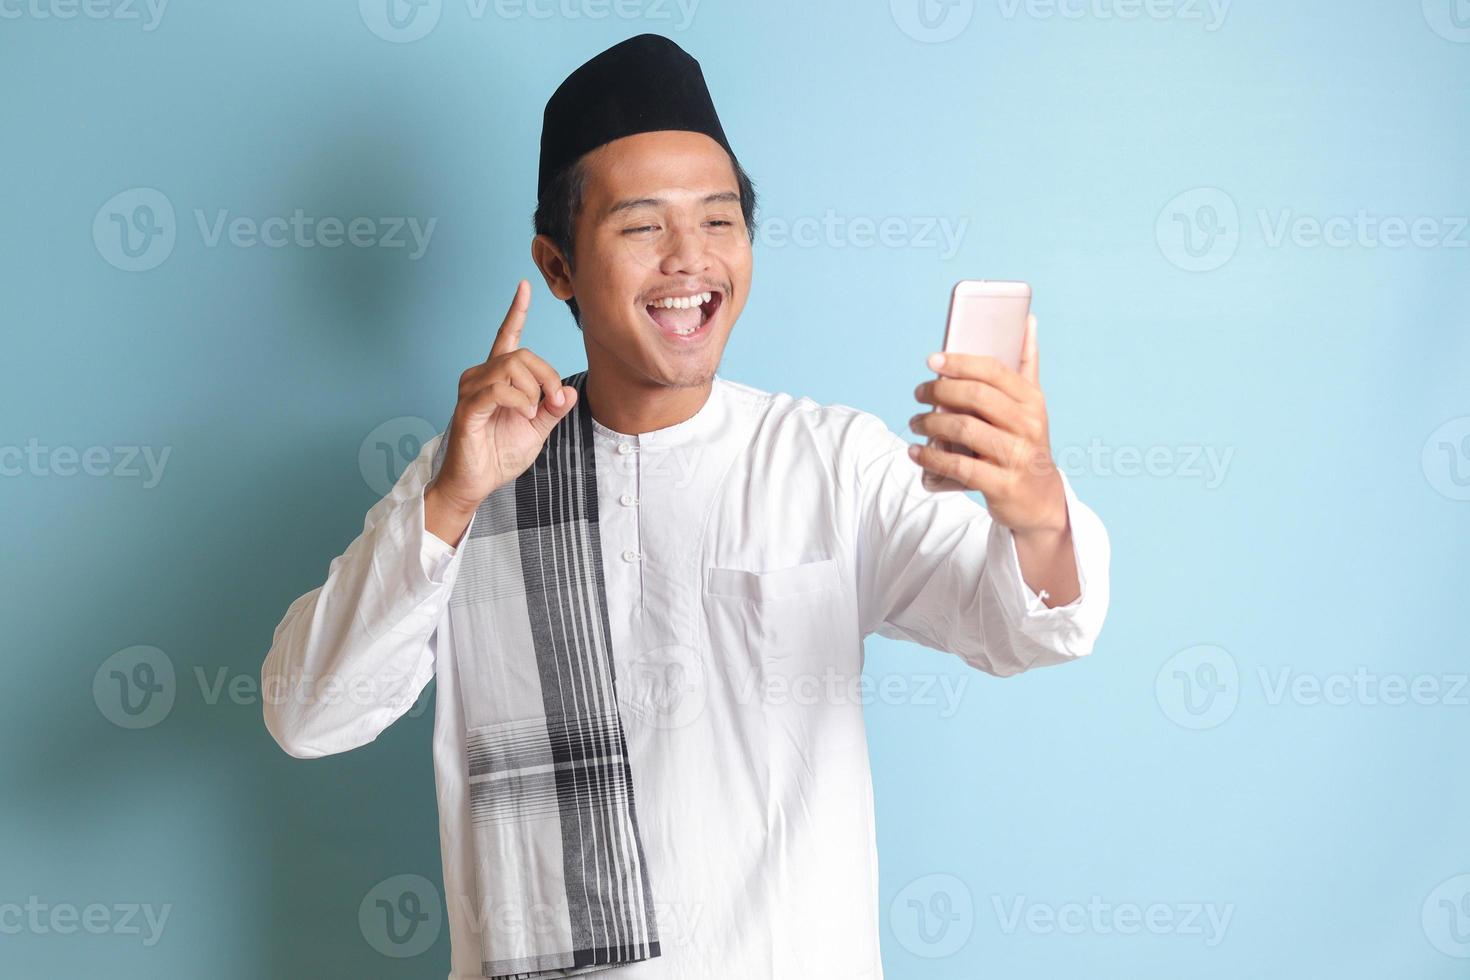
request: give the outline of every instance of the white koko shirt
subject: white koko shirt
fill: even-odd
[[[707,403],[682,423],[642,434],[624,435],[594,422],[600,534],[617,690],[662,954],[611,972],[620,980],[879,980],[879,880],[863,705],[878,687],[861,679],[864,637],[873,632],[955,654],[972,667],[1000,677],[1089,654],[1108,606],[1109,541],[1103,525],[1063,478],[1083,594],[1072,604],[1050,609],[1023,583],[1011,532],[992,521],[976,496],[925,490],[903,440],[872,413],[745,386],[716,375]],[[433,746],[453,980],[479,978],[481,913],[474,908],[465,750],[455,646],[446,607],[465,548],[452,548],[424,528],[423,492],[440,435],[426,444],[389,494],[368,511],[362,534],[331,564],[326,584],[295,600],[277,629],[262,671],[263,688],[335,677],[358,696],[265,698],[265,725],[288,754],[311,759],[369,743],[411,707],[431,677],[437,680]]]

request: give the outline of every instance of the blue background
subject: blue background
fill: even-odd
[[[686,26],[672,3],[599,8],[564,0],[547,16],[450,0],[419,11],[422,39],[396,39],[370,3],[169,4],[152,30],[142,6],[62,20],[65,0],[7,0],[1,20],[0,315],[8,373],[0,395],[0,446],[169,447],[163,478],[62,475],[27,464],[0,477],[7,699],[0,721],[0,903],[171,905],[161,939],[0,927],[0,975],[441,977],[448,971],[448,928],[418,957],[383,956],[358,925],[358,905],[375,885],[400,873],[441,881],[430,743],[433,695],[367,748],[309,764],[286,757],[266,734],[252,685],[286,605],[321,581],[383,489],[358,456],[370,431],[446,425],[459,372],[485,355],[518,277],[536,285],[525,341],[567,375],[585,365],[580,336],[527,257],[543,102],[566,72],[611,43],[647,29],[672,36],[701,60],[728,134],[759,187],[762,223],[752,294],[720,370],[733,380],[873,410],[903,435],[955,279],[981,277],[1032,281],[1054,452],[1112,533],[1113,609],[1092,658],[999,681],[925,648],[870,637],[869,675],[966,678],[958,711],[912,701],[868,707],[882,867],[884,962],[889,977],[1463,977],[1470,967],[1470,859],[1464,549],[1470,527],[1470,350],[1470,190],[1470,31],[1456,28],[1451,1],[1254,3],[1133,11],[1125,5],[935,4],[925,29],[911,1],[815,4],[704,0]],[[207,246],[194,217],[292,215],[437,218],[428,248]],[[176,698],[165,719],[135,731],[114,725],[92,683],[110,656],[138,645],[157,647],[176,671]],[[147,271],[127,271],[104,204],[139,187],[157,190],[174,210],[175,245]],[[1073,929],[1009,923],[1010,911],[1093,903],[1165,907],[1178,928],[1125,930],[1105,913]],[[1326,682],[1367,672],[1439,692],[1406,705],[1359,691],[1335,703],[1275,690],[1281,676]],[[1312,241],[1309,228],[1360,215],[1426,222],[1420,244],[1393,244],[1356,231],[1339,247]],[[1230,914],[1223,936],[1182,922],[1192,904]],[[797,245],[772,230],[829,216],[828,229]],[[924,227],[964,227],[955,249],[936,248]],[[1214,480],[1193,461],[1209,450],[1229,463]],[[876,244],[861,229],[888,219],[895,232]],[[1307,230],[1280,240],[1282,216]],[[1153,450],[1148,473],[1124,461]],[[212,699],[218,678],[242,687]]]

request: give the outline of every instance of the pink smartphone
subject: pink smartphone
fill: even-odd
[[[993,356],[1012,370],[1018,370],[1032,293],[1029,283],[1012,281],[962,280],[956,284],[952,292],[942,351]],[[922,482],[926,489],[937,491],[966,489],[963,485],[951,479],[938,477],[925,470]],[[973,456],[969,450],[944,441],[930,439],[944,449]],[[944,411],[943,406],[934,406],[933,411]]]

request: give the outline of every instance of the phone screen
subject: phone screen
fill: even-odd
[[[992,356],[1012,370],[1018,370],[1031,299],[1031,289],[1028,283],[975,280],[964,280],[957,284],[952,294],[943,351]],[[922,484],[930,490],[964,490],[963,485],[951,479],[939,477],[925,471]],[[944,440],[929,440],[949,451],[972,455],[969,450]],[[935,406],[934,411],[945,411],[941,406]]]

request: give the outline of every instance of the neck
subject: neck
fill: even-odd
[[[697,413],[709,398],[713,384],[713,376],[696,385],[672,385],[618,376],[589,366],[584,391],[591,416],[599,423],[617,432],[634,435],[671,426],[687,420]]]

